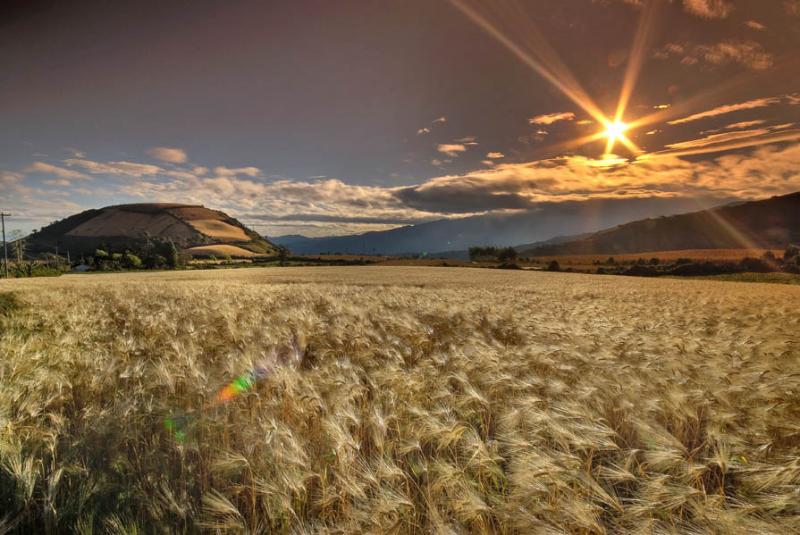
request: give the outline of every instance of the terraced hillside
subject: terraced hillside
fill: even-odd
[[[220,254],[243,257],[274,254],[276,250],[272,244],[237,220],[220,211],[210,209],[200,205],[160,204],[149,203],[120,205],[88,210],[56,222],[31,235],[27,240],[28,251],[33,254],[58,251],[74,254],[91,254],[97,247],[106,247],[114,250],[135,249],[148,239],[170,240],[179,248],[197,256]]]

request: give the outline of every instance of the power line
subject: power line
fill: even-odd
[[[0,222],[2,225],[2,237],[3,241],[4,261],[4,270],[5,278],[9,278],[8,268],[8,264],[7,245],[5,231],[5,217],[11,217],[11,214],[9,213],[0,212]]]

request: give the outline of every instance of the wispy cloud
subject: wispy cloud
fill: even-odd
[[[179,164],[187,162],[188,158],[186,153],[183,149],[168,147],[155,147],[148,150],[148,154],[155,159],[167,163]]]
[[[764,50],[762,45],[753,41],[743,41],[731,39],[711,44],[675,43],[669,43],[655,52],[654,57],[658,59],[666,59],[672,57],[679,57],[682,65],[696,65],[702,62],[710,65],[721,66],[735,63],[754,70],[765,70],[771,67],[774,62],[773,55]]]
[[[687,117],[677,119],[667,122],[672,125],[682,124],[739,111],[765,107],[780,103],[782,99],[779,97],[771,97],[769,98],[761,98],[739,103],[720,106],[709,110],[691,115]]]
[[[763,31],[767,29],[767,27],[763,24],[757,21],[753,20],[749,20],[745,22],[745,24],[748,28],[758,31]]]
[[[766,129],[753,129],[749,130],[743,130],[710,135],[702,138],[669,144],[665,146],[670,149],[687,149],[707,146],[722,143],[726,143],[735,140],[750,138],[766,134],[770,131]]]
[[[90,179],[89,175],[73,170],[57,166],[43,162],[37,161],[27,167],[24,171],[28,173],[39,173],[51,175],[67,180],[83,180]]]
[[[572,112],[558,112],[547,114],[539,115],[528,119],[529,124],[536,125],[550,125],[558,122],[567,121],[573,121],[576,115]]]
[[[730,124],[723,128],[727,130],[744,129],[749,128],[760,125],[767,122],[764,120],[754,120],[750,121],[744,121],[736,123]]]
[[[79,167],[91,174],[99,174],[117,176],[123,176],[136,177],[150,175],[156,175],[161,172],[164,172],[162,168],[156,165],[146,164],[124,161],[100,162],[87,159],[70,158],[63,161],[68,167]]]
[[[505,157],[505,155],[501,152],[491,152],[487,153],[486,158],[491,159],[500,159]]]
[[[425,135],[430,133],[431,131],[429,128],[425,127],[424,127],[417,130],[417,135]]]

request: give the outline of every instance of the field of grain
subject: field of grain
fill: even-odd
[[[629,254],[575,255],[547,256],[535,257],[536,261],[546,264],[554,259],[564,266],[573,266],[592,267],[598,263],[605,263],[609,258],[613,258],[617,263],[634,263],[641,258],[648,261],[653,258],[657,258],[662,263],[671,263],[681,259],[688,259],[694,262],[738,262],[747,257],[756,258],[761,258],[765,253],[770,252],[779,258],[783,255],[784,250],[772,249],[691,249],[687,250],[658,251]]]
[[[214,255],[219,257],[228,256],[240,258],[243,257],[245,258],[258,256],[258,254],[235,245],[225,244],[215,244],[211,245],[197,246],[186,249],[185,252],[194,256],[202,257],[206,257]]]
[[[348,533],[797,533],[800,521],[800,287],[742,283],[612,277],[519,271],[370,266],[285,268],[95,275],[0,281],[0,532],[167,532]],[[297,358],[279,360],[268,375],[226,405],[212,402],[220,387],[292,343],[298,347]],[[177,414],[187,422],[180,437],[163,423]]]

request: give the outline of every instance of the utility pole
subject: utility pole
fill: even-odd
[[[4,272],[5,278],[8,278],[8,264],[7,245],[5,231],[5,217],[10,217],[11,214],[0,211],[0,222],[2,225],[2,233],[4,256]]]

